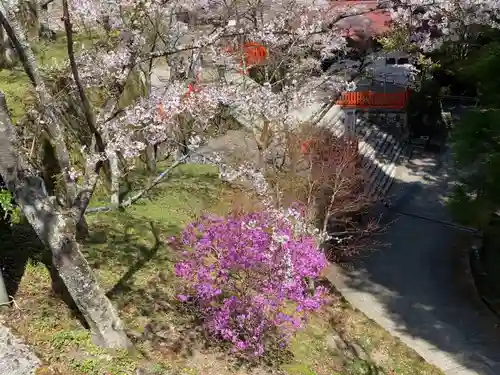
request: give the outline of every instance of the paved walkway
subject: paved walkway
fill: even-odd
[[[450,190],[446,159],[440,167],[437,158],[423,154],[412,159],[410,166],[400,167],[395,188],[400,198],[390,211],[389,217],[395,220],[385,235],[384,241],[392,246],[374,252],[350,267],[343,269],[337,266],[332,268],[329,277],[350,303],[411,347],[427,361],[442,369],[446,375],[500,375],[500,332],[497,326],[500,322],[478,301],[477,296],[472,296],[459,288],[461,275],[454,266],[456,257],[452,254],[452,245],[458,230],[441,222],[450,220],[441,199]]]
[[[12,335],[9,329],[2,325],[0,320],[0,374],[5,375],[34,375],[40,365],[40,361],[29,347],[22,343],[19,339]]]

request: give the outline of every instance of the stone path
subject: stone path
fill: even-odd
[[[24,344],[12,334],[10,330],[0,323],[0,374],[5,375],[34,375],[41,364],[41,362],[28,346]]]
[[[413,158],[409,165],[399,168],[394,190],[399,198],[388,214],[389,218],[394,221],[383,239],[390,247],[375,251],[349,267],[333,266],[329,278],[350,303],[417,352],[428,362],[441,368],[446,375],[500,375],[500,332],[498,328],[499,321],[473,296],[460,288],[462,273],[455,266],[456,254],[451,253],[458,229],[442,223],[450,220],[442,199],[449,190],[450,182],[446,157],[441,167],[437,158],[431,155],[421,154]]]

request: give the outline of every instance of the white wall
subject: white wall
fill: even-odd
[[[379,81],[385,82],[384,81],[401,85],[408,85],[410,78],[410,71],[413,66],[405,62],[408,61],[409,55],[403,52],[392,52],[381,54],[375,57],[373,62],[367,67],[367,71],[370,76]],[[402,59],[406,59],[406,61],[402,60]]]
[[[366,64],[366,72],[369,78],[371,78],[381,82],[386,82],[404,86],[408,85],[410,78],[410,72],[413,68],[413,65],[402,63],[401,59],[408,59],[409,55],[403,52],[391,52],[389,53],[382,53],[370,55],[371,62]],[[334,73],[342,75],[345,70],[347,78],[349,70],[355,70],[359,67],[360,61],[345,59],[333,64],[331,68]],[[393,59],[394,64],[389,64],[391,59]]]

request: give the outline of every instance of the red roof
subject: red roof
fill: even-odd
[[[377,1],[367,0],[369,1],[357,0],[351,1],[348,0],[344,1],[332,1],[333,6],[339,6],[346,7],[355,6],[361,9],[366,8],[367,12],[359,15],[343,18],[335,24],[343,28],[348,36],[363,39],[367,39],[381,34],[389,30],[391,21],[392,21],[390,13],[385,10],[378,10],[368,11],[371,9],[375,9],[377,6]]]

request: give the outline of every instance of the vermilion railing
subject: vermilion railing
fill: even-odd
[[[256,65],[264,62],[267,59],[268,49],[259,43],[255,42],[246,42],[243,47],[245,58],[245,63],[248,65]]]
[[[409,90],[405,90],[405,91],[393,93],[382,93],[369,91],[359,92],[349,92],[343,93],[340,99],[336,101],[336,105],[341,105],[348,108],[369,108],[392,109],[403,109],[407,103],[409,94]]]
[[[242,74],[246,74],[248,73],[247,69],[252,66],[258,65],[264,63],[268,57],[268,49],[261,44],[256,42],[251,41],[245,43],[241,46],[242,50],[241,62],[240,65]],[[231,47],[225,49],[225,52],[232,53],[239,53]]]

